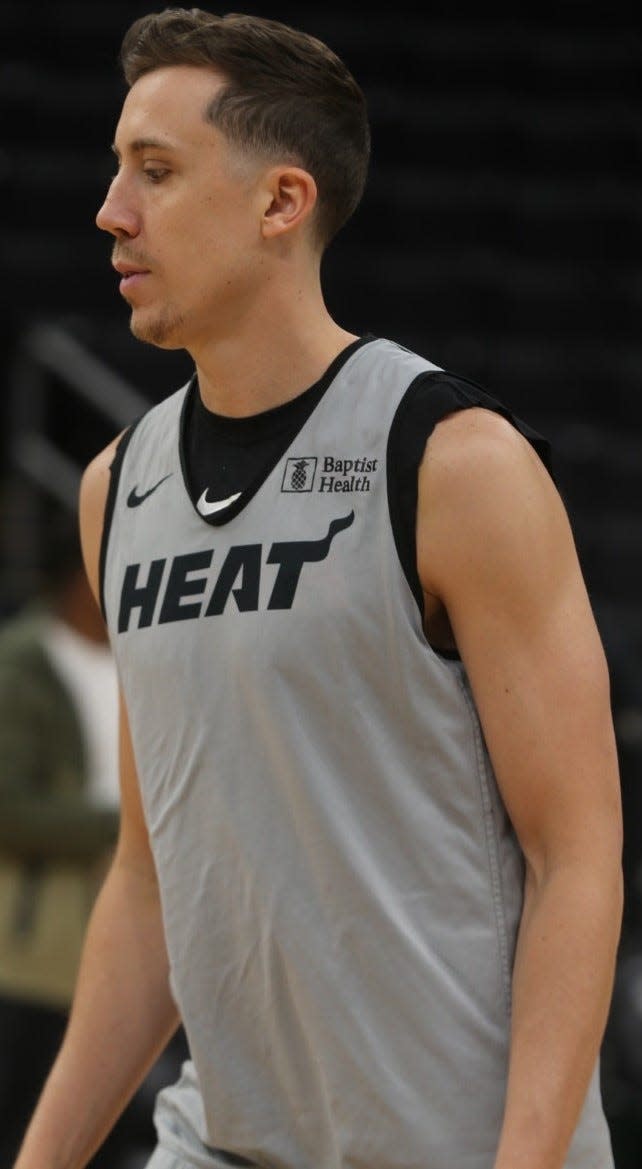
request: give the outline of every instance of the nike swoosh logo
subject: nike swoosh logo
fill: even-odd
[[[170,477],[172,473],[169,473],[162,478],[147,491],[139,495],[135,486],[132,488],[127,499],[127,506],[131,508],[137,507],[141,504],[152,494],[156,491],[158,487]]]
[[[224,509],[240,498],[241,492],[236,493],[225,499],[220,501],[208,502],[207,497],[207,487],[197,502],[197,509],[201,515],[205,516],[213,514]]]

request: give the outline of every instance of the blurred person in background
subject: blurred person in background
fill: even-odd
[[[116,839],[118,815],[118,790],[115,739],[117,732],[117,680],[101,614],[88,586],[80,552],[76,518],[58,513],[45,526],[41,597],[0,626],[0,1165],[9,1164],[65,1028],[87,921]]]

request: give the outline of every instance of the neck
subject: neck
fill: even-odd
[[[319,379],[336,356],[356,338],[333,321],[324,305],[318,277],[310,285],[269,290],[270,294],[248,312],[227,335],[211,337],[190,349],[197,371],[201,396],[206,407],[214,412],[231,417],[242,417],[259,413],[293,399]]]

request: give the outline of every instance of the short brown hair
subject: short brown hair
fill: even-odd
[[[283,156],[306,169],[317,183],[318,199],[316,227],[319,240],[325,246],[352,214],[360,200],[365,183],[369,158],[370,138],[364,94],[342,61],[320,40],[275,21],[242,14],[214,15],[199,9],[174,8],[142,17],[134,22],[125,35],[121,49],[121,62],[127,84],[131,87],[142,75],[164,66],[185,64],[219,69],[228,82],[209,106],[206,117],[235,145],[268,156]]]

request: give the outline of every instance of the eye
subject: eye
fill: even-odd
[[[171,172],[166,168],[147,167],[143,172],[152,184],[158,184]]]

